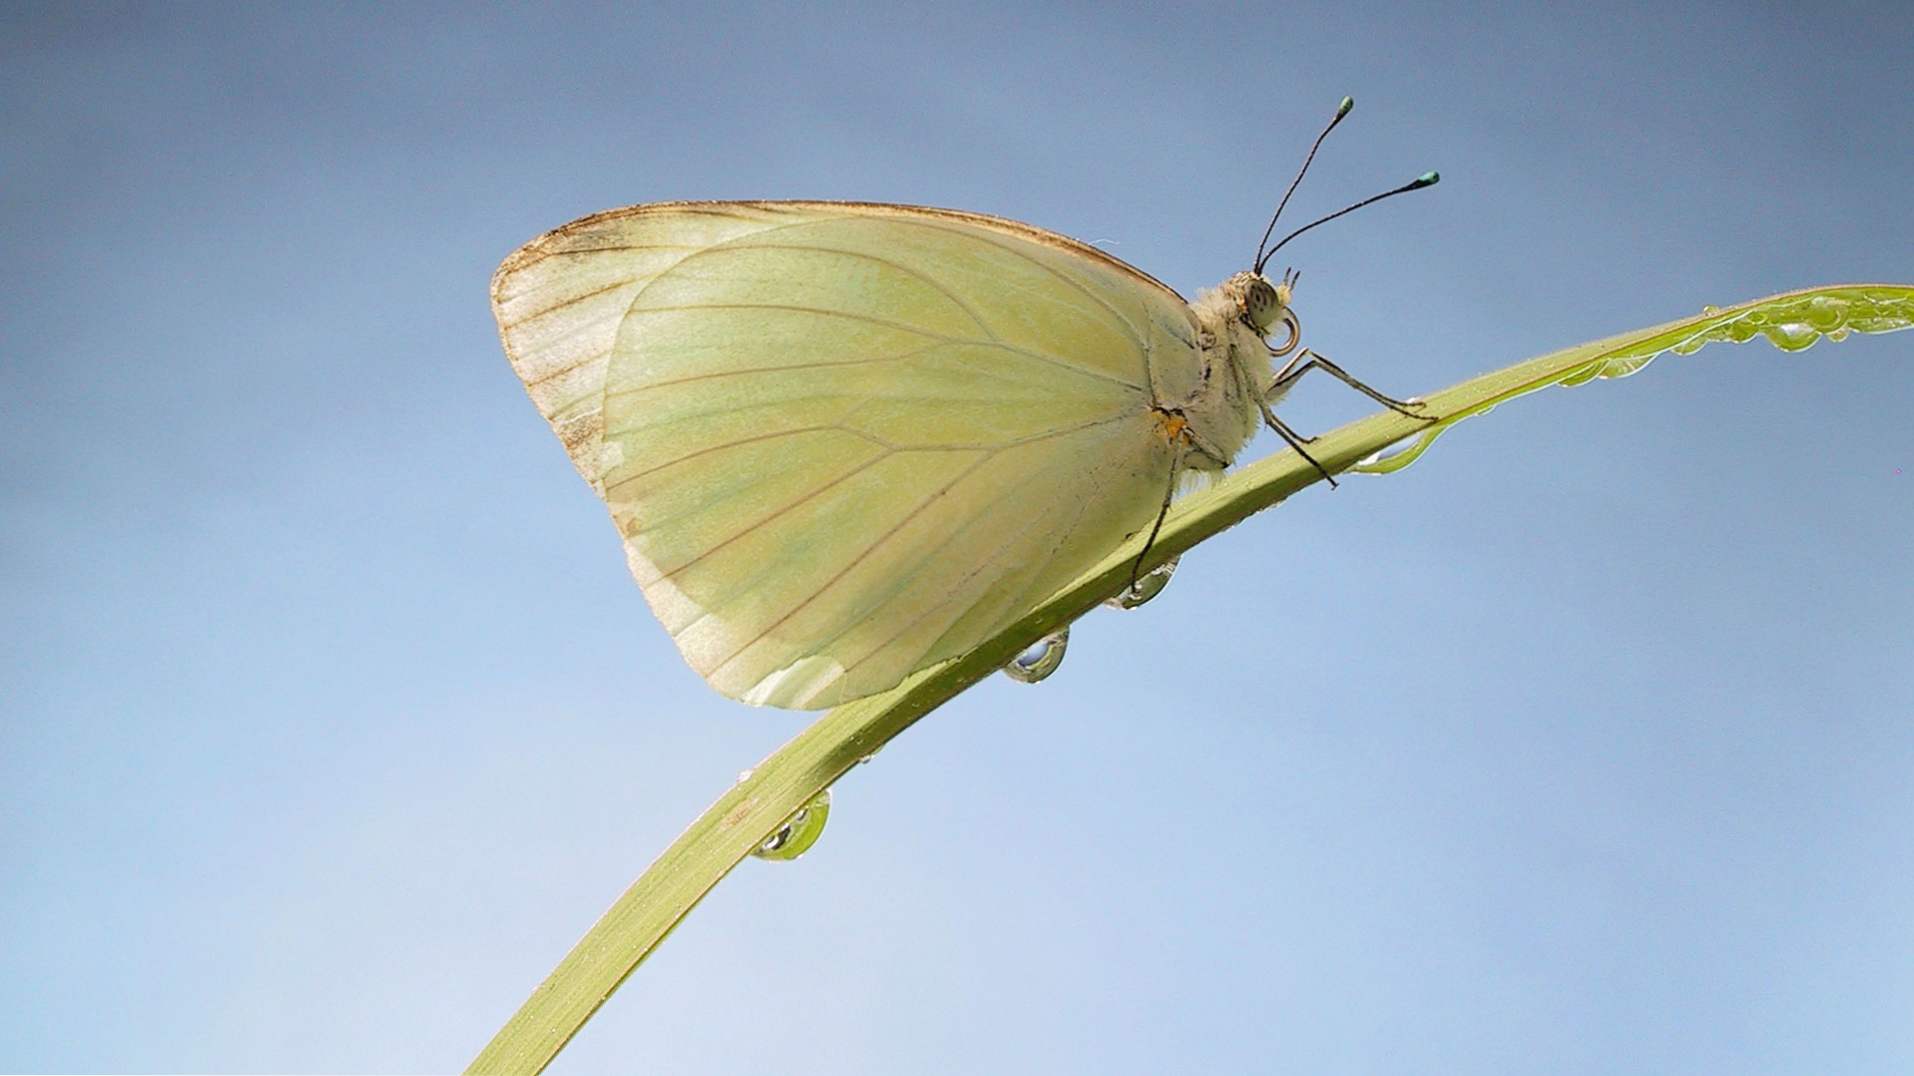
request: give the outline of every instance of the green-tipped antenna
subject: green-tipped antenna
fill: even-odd
[[[1254,266],[1254,271],[1260,275],[1266,261],[1285,244],[1310,229],[1363,207],[1393,196],[1435,185],[1439,180],[1439,172],[1429,171],[1404,185],[1360,201],[1321,218],[1292,232],[1259,258]]]
[[[1333,117],[1312,145],[1299,171],[1282,198],[1261,240],[1253,263],[1259,274],[1263,263],[1263,246],[1267,243],[1276,222],[1291,196],[1297,188],[1324,139],[1353,109],[1353,97],[1345,96],[1341,101]]]

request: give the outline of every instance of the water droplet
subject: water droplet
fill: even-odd
[[[753,768],[748,768],[739,772],[736,783],[742,783],[748,780],[756,770]]]
[[[1807,323],[1819,332],[1827,332],[1840,326],[1845,319],[1845,312],[1841,304],[1827,296],[1814,296],[1805,304],[1805,308],[1802,312]]]
[[[1607,365],[1602,362],[1594,362],[1571,372],[1560,379],[1559,384],[1570,387],[1582,384],[1601,376],[1606,376]]]
[[[1137,608],[1157,596],[1167,585],[1180,559],[1174,557],[1139,577],[1134,586],[1127,587],[1118,594],[1105,600],[1104,605],[1126,610]]]
[[[1775,346],[1783,350],[1793,352],[1804,350],[1812,345],[1819,337],[1820,333],[1810,325],[1797,322],[1786,322],[1769,326],[1763,332]]]
[[[1456,413],[1356,463],[1350,470],[1357,473],[1382,474],[1403,470],[1423,454],[1443,432],[1459,420],[1490,412],[1498,404],[1552,384],[1577,385],[1596,378],[1616,378],[1637,372],[1665,350],[1687,356],[1714,342],[1747,342],[1760,335],[1786,351],[1802,351],[1819,339],[1842,340],[1852,334],[1884,333],[1914,328],[1914,298],[1903,288],[1842,286],[1817,294],[1783,298],[1746,307],[1728,314],[1715,305],[1703,308],[1704,317],[1713,319],[1691,327],[1685,337],[1671,342],[1663,335],[1611,352],[1591,364],[1565,372],[1559,377],[1506,393],[1487,403]]]
[[[774,861],[790,861],[798,858],[812,847],[821,835],[828,819],[831,805],[831,790],[826,788],[791,815],[779,828],[762,842],[751,854],[759,858]]]
[[[1652,354],[1645,355],[1624,355],[1606,361],[1601,368],[1600,377],[1607,379],[1617,379],[1633,375],[1648,366],[1656,356]]]
[[[1426,429],[1382,449],[1359,461],[1349,469],[1352,473],[1375,474],[1387,474],[1402,470],[1416,461],[1449,426],[1443,424]]]
[[[1002,671],[1012,679],[1024,683],[1033,683],[1043,680],[1056,671],[1063,659],[1067,646],[1069,631],[1067,626],[1040,640],[1006,665]]]

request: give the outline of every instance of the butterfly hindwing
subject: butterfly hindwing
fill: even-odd
[[[1169,449],[1150,413],[1153,365],[1194,362],[1189,314],[1175,293],[1093,249],[1010,222],[942,211],[832,203],[704,203],[639,207],[585,219],[531,244],[501,267],[493,291],[508,354],[580,469],[607,501],[644,594],[694,668],[723,693],[755,703],[813,709],[886,689],[914,671],[972,648],[1151,521],[1169,477]]]

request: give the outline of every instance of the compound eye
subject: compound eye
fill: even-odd
[[[1261,335],[1266,335],[1283,312],[1283,304],[1275,288],[1265,280],[1259,277],[1250,282],[1244,293],[1244,316],[1251,326]]]

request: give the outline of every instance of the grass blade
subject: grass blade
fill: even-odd
[[[470,1065],[469,1073],[532,1073],[541,1071],[619,986],[718,882],[801,806],[931,710],[997,670],[1045,635],[1071,622],[1126,586],[1142,541],[1140,535],[993,639],[963,657],[919,673],[890,691],[833,709],[757,766],[691,825],[584,936]],[[1577,346],[1477,377],[1424,398],[1434,423],[1383,411],[1321,435],[1309,449],[1329,472],[1390,473],[1408,465],[1453,424],[1540,388],[1635,374],[1662,352],[1689,353],[1710,342],[1765,338],[1788,351],[1802,350],[1820,339],[1914,327],[1914,285],[1839,285],[1786,293]],[[1320,472],[1288,450],[1250,465],[1175,504],[1143,565],[1146,571],[1317,481]],[[1382,453],[1403,442],[1409,447],[1393,454]]]

